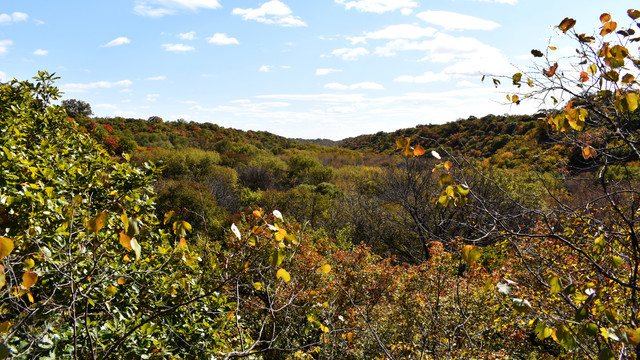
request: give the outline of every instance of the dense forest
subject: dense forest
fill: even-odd
[[[601,34],[591,37],[574,31],[575,20],[566,17],[558,26],[559,33],[576,41],[577,58],[561,59],[532,50],[541,67],[506,77],[490,77],[488,86],[504,86],[509,102],[540,101],[540,112],[526,116],[490,115],[337,141],[289,139],[265,132],[224,128],[212,123],[93,116],[89,103],[63,97],[55,86],[56,75],[42,71],[31,81],[14,80],[0,86],[0,358],[79,359],[453,359],[478,358],[513,359],[636,359],[640,353],[640,224],[640,131],[638,38],[634,29],[618,27],[608,14],[601,15]],[[570,61],[576,71],[558,72],[558,61]],[[628,10],[636,30],[640,11]]]

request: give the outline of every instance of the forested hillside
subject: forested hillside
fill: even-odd
[[[43,71],[31,81],[14,80],[0,86],[0,315],[0,358],[83,359],[464,359],[471,358],[524,359],[584,358],[591,359],[635,359],[640,353],[640,250],[638,216],[640,209],[640,133],[638,37],[640,11],[629,10],[632,28],[618,28],[608,14],[601,15],[602,33],[592,38],[573,30],[576,21],[567,17],[557,26],[561,34],[574,40],[578,49],[577,72],[556,73],[558,59],[534,49],[531,55],[543,61],[540,69],[492,80],[510,93],[509,102],[541,101],[539,113],[528,116],[488,116],[346,139],[338,143],[292,140],[264,132],[242,131],[180,120],[92,118],[89,103],[61,99],[54,75]],[[568,98],[549,109],[543,101],[560,91]]]

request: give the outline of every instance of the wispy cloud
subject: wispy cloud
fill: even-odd
[[[195,38],[196,32],[194,31],[192,31],[190,32],[177,34],[179,35],[177,36],[183,40],[194,40]]]
[[[217,0],[137,0],[134,7],[134,11],[140,15],[151,17],[160,17],[173,14],[180,10],[185,10],[196,11],[201,8],[208,9],[215,9],[221,6]]]
[[[28,19],[28,14],[20,12],[15,12],[11,14],[0,14],[0,24],[9,24],[14,22],[18,22],[25,21]]]
[[[147,94],[146,97],[146,101],[149,102],[156,102],[157,100],[160,96],[159,94]]]
[[[48,50],[38,49],[33,52],[33,55],[41,56],[45,56],[48,55]]]
[[[192,51],[196,50],[195,49],[195,47],[183,44],[163,44],[161,45],[166,51],[173,52],[182,53]]]
[[[350,85],[346,85],[339,83],[329,83],[324,86],[324,88],[335,90],[357,90],[361,89],[366,90],[384,90],[383,86],[377,83],[373,82],[363,82],[357,83]]]
[[[126,44],[128,44],[132,41],[126,37],[119,37],[115,39],[114,39],[103,45],[100,46],[103,47],[111,47],[120,46]]]
[[[12,40],[0,40],[0,55],[3,55],[7,53],[8,51],[8,47],[14,44]]]
[[[401,24],[397,25],[392,25],[380,30],[372,32],[367,32],[362,36],[348,37],[352,44],[365,43],[368,39],[372,39],[376,40],[381,39],[418,39],[424,37],[431,37],[435,34],[437,30],[431,27],[423,28],[415,25],[407,24]]]
[[[239,42],[236,38],[230,37],[223,33],[216,33],[211,37],[207,38],[208,42],[217,45],[228,45],[239,44]]]
[[[330,68],[318,68],[320,69],[316,69],[315,74],[320,76],[323,75],[327,75],[331,73],[337,72],[341,72],[342,70]]]
[[[146,80],[153,81],[157,81],[166,80],[166,76],[162,75],[161,76],[157,76],[151,77],[146,78]]]
[[[93,89],[105,88],[107,89],[117,87],[127,87],[132,86],[133,82],[129,80],[122,80],[116,82],[102,81],[87,83],[75,83],[65,84],[61,86],[61,90],[65,92],[86,92]]]
[[[242,16],[243,20],[252,20],[268,24],[274,24],[286,27],[295,27],[306,26],[308,25],[297,16],[293,16],[290,8],[285,4],[277,0],[273,0],[263,4],[260,8],[251,8],[245,9],[237,8],[233,9],[232,14]]]
[[[362,12],[384,13],[390,11],[408,9],[419,6],[417,2],[412,0],[360,0],[356,1],[338,0],[334,0],[338,4],[344,5],[347,10],[352,9],[352,8]],[[406,15],[406,10],[402,13]]]
[[[361,56],[368,55],[370,52],[366,49],[362,47],[357,47],[359,48],[344,48],[333,50],[332,53],[334,55],[339,56],[343,58],[343,60],[356,60]]]
[[[472,16],[446,11],[426,11],[415,15],[419,18],[428,23],[440,26],[447,30],[492,30],[500,26],[500,24],[487,20]]]

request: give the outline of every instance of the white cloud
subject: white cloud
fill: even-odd
[[[405,8],[401,9],[401,14],[404,15],[409,15],[413,13],[413,9],[409,8]]]
[[[360,89],[369,90],[384,90],[383,86],[377,83],[373,82],[363,82],[357,83],[350,85],[346,85],[333,82],[335,83],[329,83],[324,86],[325,88],[335,90],[356,90]]]
[[[347,10],[354,8],[359,11],[364,12],[384,13],[385,12],[401,9],[403,11],[407,11],[403,9],[418,7],[418,2],[411,0],[358,0],[356,1],[334,0],[338,4],[344,5]]]
[[[264,65],[260,67],[258,71],[263,72],[271,72],[273,68],[273,66],[265,65]]]
[[[46,56],[48,54],[48,50],[38,49],[33,52],[33,55],[42,56]]]
[[[2,71],[0,71],[0,82],[7,82],[9,79],[6,74]]]
[[[11,14],[0,14],[0,24],[8,24],[12,22],[16,22],[25,21],[28,19],[28,14],[19,12],[15,12]]]
[[[13,45],[13,41],[9,40],[0,40],[0,55],[3,55],[7,53],[8,51],[8,47],[12,45]]]
[[[319,68],[318,70],[317,68],[315,74],[318,75],[327,75],[334,72],[340,72],[343,70],[328,68]]]
[[[190,32],[177,34],[179,35],[177,36],[183,40],[194,40],[196,32],[192,31]]]
[[[146,78],[146,80],[153,81],[155,81],[166,80],[166,76],[162,75],[158,76],[150,77]]]
[[[164,47],[166,51],[181,53],[182,52],[187,52],[195,50],[195,47],[182,44],[162,44],[162,47]]]
[[[242,16],[243,20],[252,20],[268,24],[274,24],[286,27],[293,27],[306,26],[308,25],[297,16],[293,16],[290,8],[285,4],[278,0],[272,0],[255,9],[251,8],[245,9],[237,8],[233,9],[232,14]]]
[[[493,30],[501,25],[490,20],[486,20],[472,16],[446,11],[426,11],[418,14],[416,16],[426,22],[429,23],[441,26],[448,30]]]
[[[149,102],[156,102],[160,95],[158,94],[147,94],[146,97],[146,101]]]
[[[366,43],[367,39],[416,39],[424,37],[431,37],[436,33],[436,29],[430,27],[424,28],[409,24],[401,24],[397,25],[392,25],[378,31],[370,32],[365,32],[365,36],[352,37],[348,37],[352,44],[362,43]]]
[[[207,38],[208,42],[213,44],[220,45],[226,45],[239,44],[239,42],[236,38],[230,37],[223,33],[216,33],[211,37]]]
[[[333,55],[340,56],[345,60],[355,60],[359,57],[361,56],[368,55],[369,51],[362,47],[357,47],[359,48],[345,48],[337,49],[333,51],[332,52]]]
[[[95,108],[108,109],[117,109],[117,106],[113,104],[96,104],[94,105],[90,105]]]
[[[122,80],[117,82],[101,81],[89,83],[75,83],[65,84],[61,86],[62,91],[67,92],[85,92],[89,90],[101,88],[108,88],[106,89],[117,87],[128,87],[132,85],[132,81],[128,80]]]
[[[196,11],[201,8],[208,9],[215,9],[221,6],[217,0],[137,0],[133,10],[140,15],[151,17],[160,17],[176,13],[179,10],[187,10]]]
[[[404,75],[396,78],[395,81],[399,82],[418,83],[426,83],[443,81],[447,81],[451,79],[451,75],[443,73],[438,73],[438,74],[431,72],[426,72],[422,75],[416,76]]]
[[[126,37],[119,37],[115,39],[114,39],[103,45],[100,46],[103,47],[109,47],[120,46],[126,44],[128,44],[132,41]]]
[[[394,56],[400,51],[426,51],[427,55],[421,60],[441,63],[448,63],[458,59],[479,59],[484,57],[488,54],[494,54],[499,53],[498,49],[485,44],[474,38],[468,37],[458,37],[443,33],[437,33],[433,40],[415,41],[409,41],[402,39],[391,41],[382,46],[375,48],[375,54],[382,56]]]

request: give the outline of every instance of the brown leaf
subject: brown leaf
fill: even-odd
[[[640,18],[640,12],[639,10],[629,9],[627,13],[628,13],[628,16],[635,20],[639,18]]]
[[[587,159],[598,156],[597,155],[597,153],[594,148],[588,145],[582,149],[582,154],[584,159]]]
[[[611,18],[610,14],[606,13],[604,13],[600,16],[600,20],[602,24],[603,24],[611,20]]]
[[[575,26],[576,22],[576,20],[566,17],[558,26],[558,28],[565,33],[573,27]]]
[[[558,65],[558,63],[554,63],[554,65],[549,68],[551,69],[547,70],[543,70],[544,75],[548,77],[552,77],[555,75]]]

